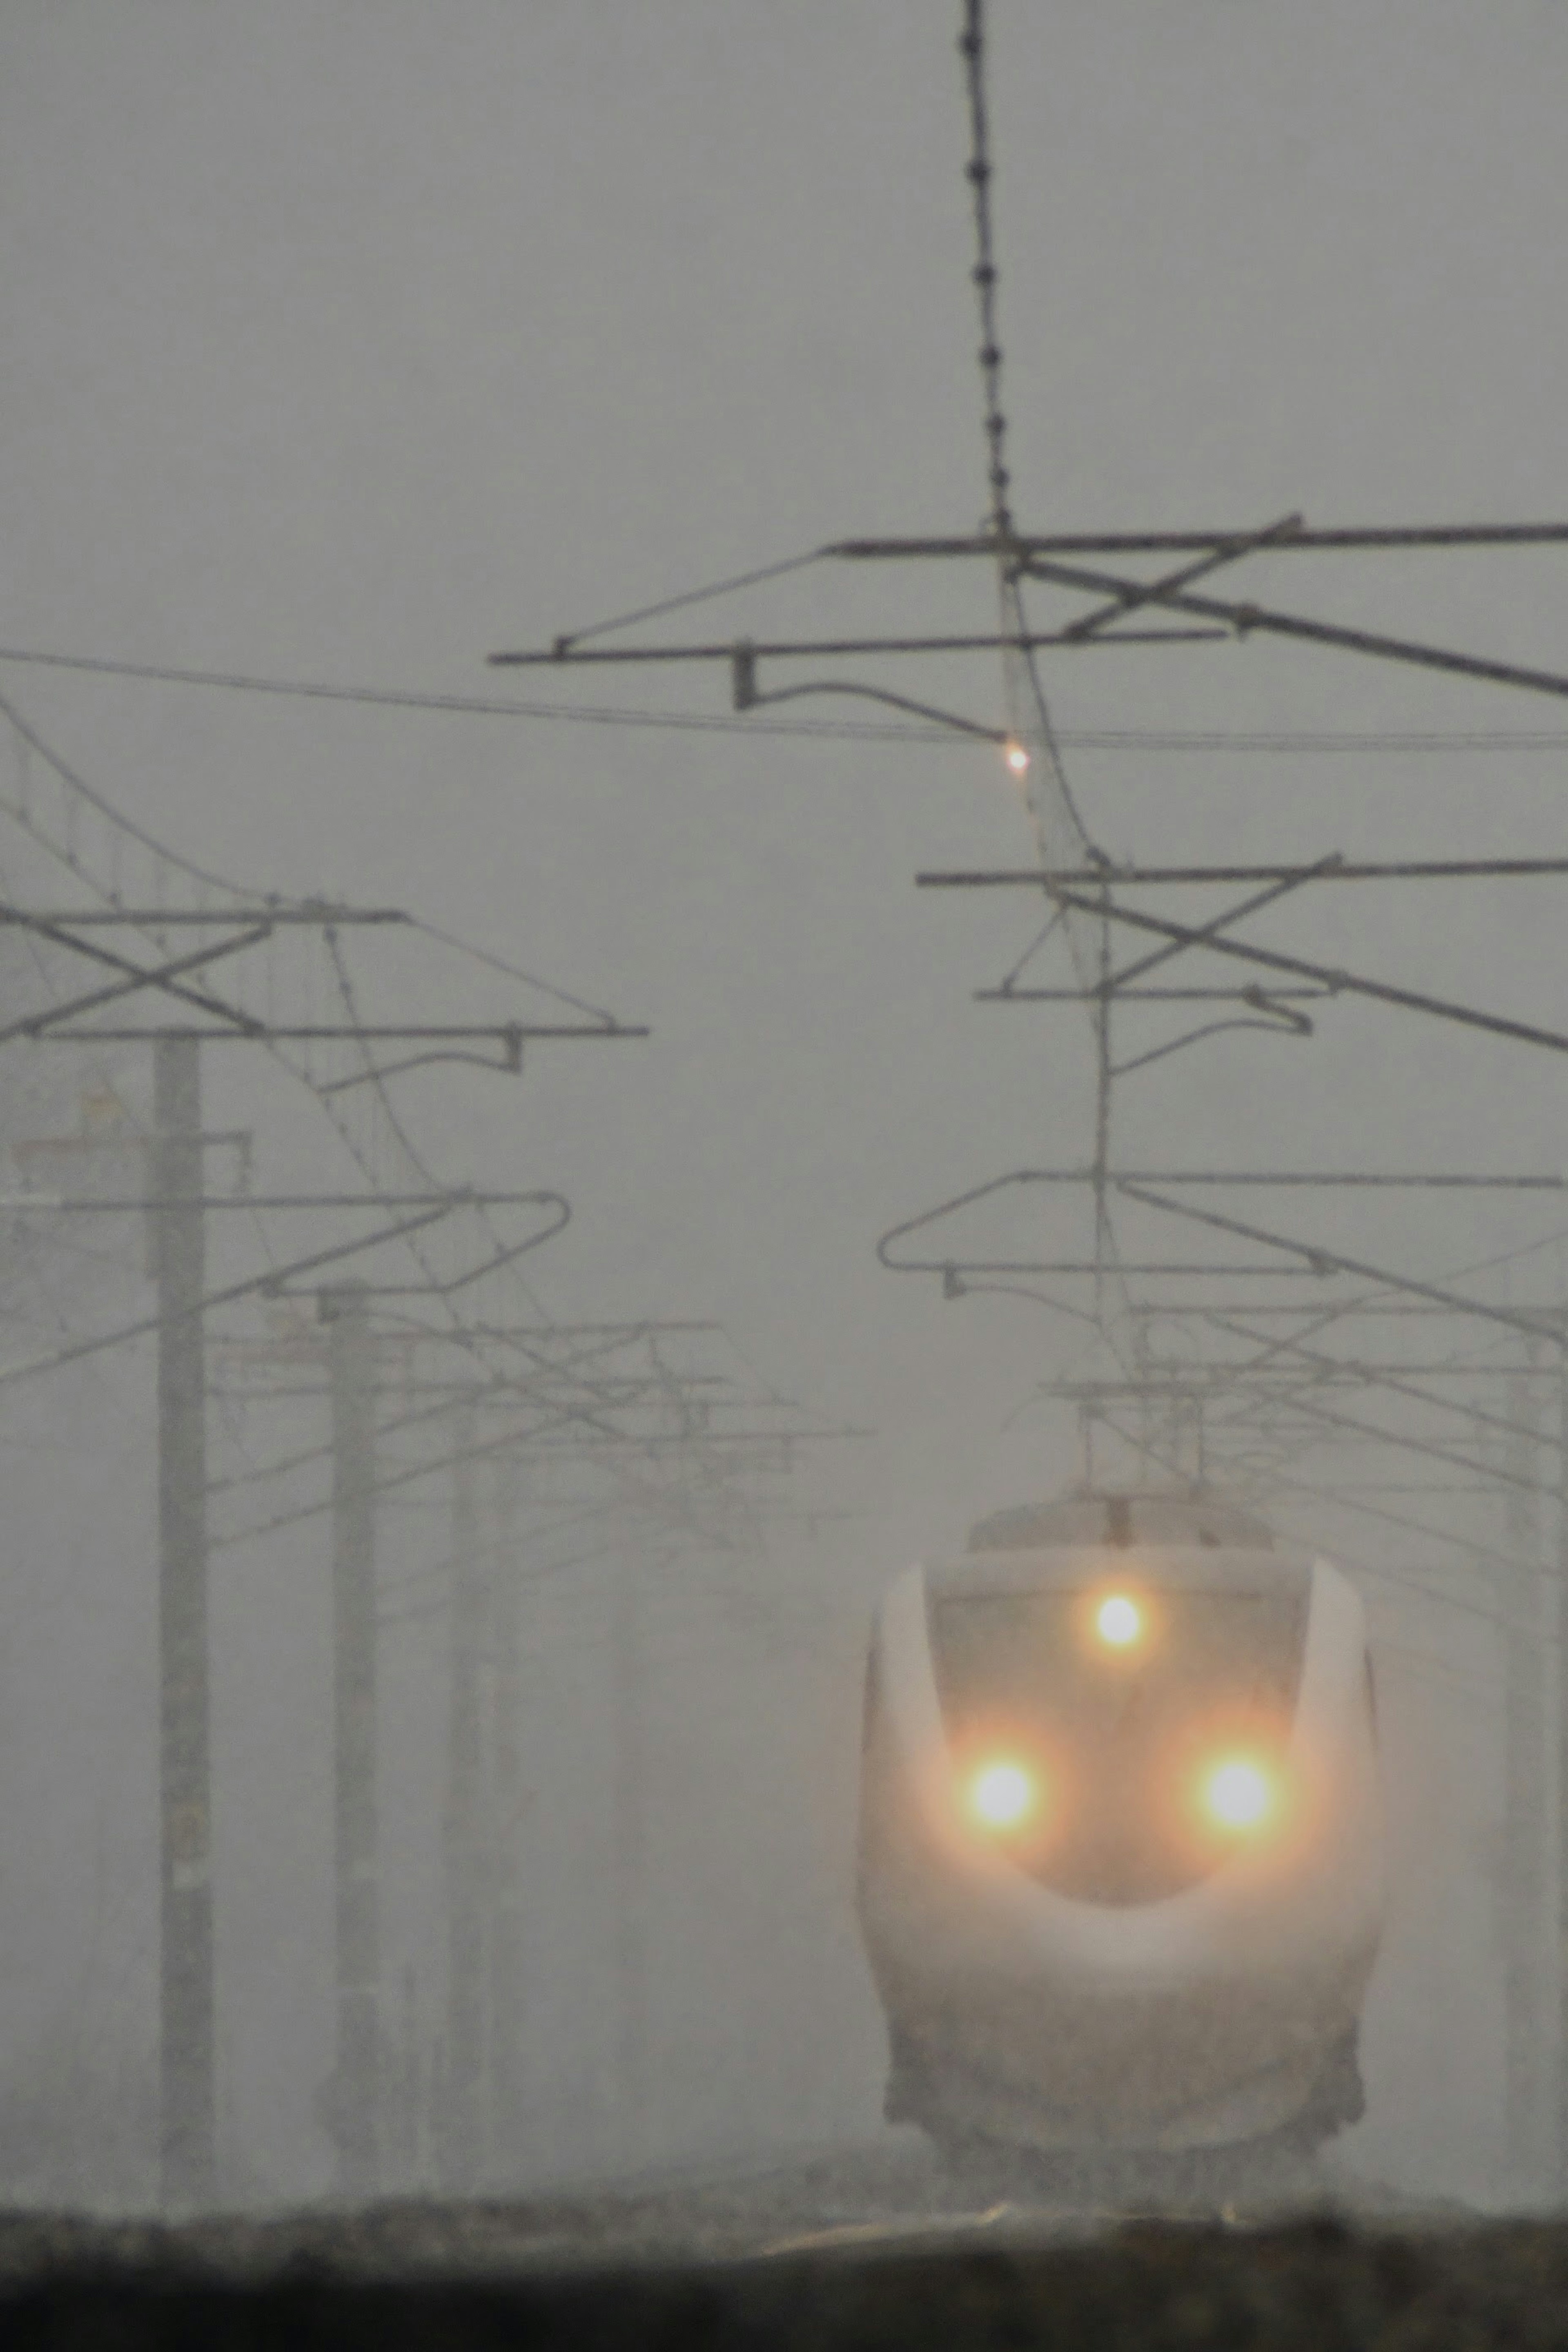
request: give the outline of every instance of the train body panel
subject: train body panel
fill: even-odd
[[[1261,2138],[1290,2128],[1322,2137],[1360,2109],[1354,2037],[1380,1928],[1383,1870],[1375,1744],[1361,1601],[1327,1561],[1244,1543],[1102,1545],[1079,1541],[978,1553],[950,1570],[913,1569],[889,1590],[878,1617],[868,1669],[860,1863],[861,1926],[893,2042],[888,2111],[952,2139],[971,2134],[1046,2148],[1174,2151]],[[1268,1768],[1283,1794],[1265,1830],[1208,1837],[1168,1797],[1198,1748],[1235,1747],[1238,1725],[1272,1741]],[[1021,1724],[1034,1739],[1028,1771],[1060,1790],[1063,1819],[1026,1836],[976,1822],[972,1793],[988,1770],[1026,1778],[1022,1765],[984,1763],[988,1749],[1017,1748]],[[1082,1612],[1109,1591],[1147,1622],[1147,1660],[1093,1655]]]

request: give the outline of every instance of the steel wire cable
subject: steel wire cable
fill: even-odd
[[[952,728],[822,719],[773,719],[761,715],[510,699],[122,661],[102,656],[0,647],[0,663],[48,667],[136,681],[292,699],[319,700],[436,714],[668,730],[876,741],[963,750]],[[1568,751],[1568,731],[1535,730],[1415,730],[1058,728],[1052,736],[1059,751],[1287,756],[1441,755],[1484,753],[1555,754]]]
[[[965,0],[960,47],[964,61],[971,142],[966,174],[971,186],[974,229],[974,281],[981,333],[978,358],[982,380],[989,499],[987,533],[995,550],[1005,691],[1010,729],[1026,761],[1025,794],[1035,819],[1040,867],[1047,876],[1072,864],[1104,866],[1068,786],[1034,651],[1023,597],[1021,565],[1012,519],[993,197],[994,177],[985,80],[984,0]],[[1141,1358],[1142,1327],[1132,1316],[1125,1279],[1121,1276],[1104,1173],[1109,1155],[1114,1066],[1110,1051],[1110,992],[1094,984],[1108,976],[1106,924],[1100,925],[1102,972],[1094,971],[1092,910],[1079,901],[1074,908],[1058,908],[1080,992],[1091,1002],[1099,1058],[1095,1205],[1096,1314],[1113,1354],[1132,1370]],[[1321,734],[1253,736],[1257,748],[1300,750],[1333,740]],[[1392,740],[1414,747],[1424,739],[1405,737]],[[1492,1263],[1503,1263],[1525,1252],[1508,1252]],[[1550,1246],[1549,1241],[1528,1245],[1530,1251]]]
[[[983,389],[989,536],[994,545],[1004,697],[1011,741],[1008,754],[1033,823],[1040,866],[1048,874],[1108,864],[1084,820],[1068,779],[1043,683],[1029,635],[1011,506],[999,306],[999,279],[992,196],[994,176],[986,88],[984,0],[964,0],[963,28],[958,44],[963,64],[971,146],[964,173],[971,186],[974,239],[973,271],[981,337],[977,356]],[[1110,1000],[1101,989],[1108,950],[1105,928],[1064,907],[1061,928],[1080,992],[1086,999],[1094,1043],[1097,1090],[1094,1216],[1095,1311],[1111,1354],[1127,1368],[1135,1360],[1137,1345],[1104,1172],[1109,1150],[1112,1084]]]
[[[281,903],[275,895],[247,892],[174,851],[121,813],[68,764],[8,700],[0,696],[0,714],[9,722],[22,765],[14,794],[0,793],[0,808],[44,854],[67,866],[108,908],[122,903],[126,846],[132,846],[150,862],[153,898],[163,905],[168,884],[177,877],[197,911],[261,913]],[[264,1041],[275,1061],[308,1087],[374,1195],[400,1186],[436,1189],[436,1181],[371,1062],[366,1040],[355,1041],[363,1057],[371,1107],[369,1119],[353,1119],[320,1086],[310,1052],[293,1053],[270,1039]],[[325,940],[330,991],[340,997],[352,1024],[360,1022],[353,984],[337,940]],[[531,1312],[547,1324],[554,1320],[516,1267],[498,1266],[493,1272],[507,1276],[507,1296],[521,1296]],[[461,1308],[449,1298],[438,1301],[449,1338],[485,1361],[484,1346],[465,1339]],[[30,754],[52,781],[59,804],[47,819],[38,809],[34,780],[25,766]],[[439,1271],[417,1235],[406,1234],[401,1242],[427,1282],[438,1284]],[[593,1381],[578,1377],[573,1417],[593,1419],[595,1399]],[[688,1532],[700,1540],[711,1532],[687,1511]],[[707,1464],[707,1483],[723,1485],[724,1474],[718,1460]],[[658,1489],[663,1507],[679,1503],[679,1493],[667,1483]],[[155,918],[138,929],[161,944]],[[462,946],[433,927],[421,927],[448,946]],[[505,967],[510,976],[549,988],[514,967]],[[579,1008],[606,1018],[581,1000],[570,999]],[[310,955],[310,972],[319,970],[320,955]],[[494,1239],[497,1232],[482,1211],[478,1212]],[[479,961],[499,966],[502,961],[480,955]]]

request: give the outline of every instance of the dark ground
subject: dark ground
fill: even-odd
[[[0,2217],[0,2348],[142,2352],[142,2347],[367,2349],[548,2345],[592,2352],[881,2347],[914,2352],[1041,2347],[1043,2352],[1164,2352],[1164,2347],[1279,2347],[1281,2352],[1479,2352],[1479,2347],[1568,2347],[1568,2224],[1363,2210],[1298,2218],[1144,2215],[963,2193],[950,2179],[915,2179],[909,2165],[836,2160],[509,2202],[402,2201],[346,2212],[210,2220],[182,2226],[19,2214]]]
[[[763,2258],[626,2263],[606,2269],[526,2267],[505,2276],[364,2277],[299,2259],[247,2282],[216,2276],[169,2244],[135,2262],[98,2263],[82,2242],[69,2263],[14,2276],[0,2299],[0,2344],[59,2352],[140,2352],[143,2347],[358,2350],[548,2344],[588,2352],[742,2347],[763,2352],[892,2347],[901,2352],[965,2352],[965,2347],[1049,2347],[1049,2352],[1164,2352],[1164,2347],[1279,2347],[1279,2352],[1425,2352],[1568,2347],[1568,2230],[1517,2223],[1424,2235],[1363,2234],[1344,2224],[1321,2221],[1247,2231],[1218,2224],[1140,2223],[1079,2244],[956,2241],[913,2249],[885,2244]]]

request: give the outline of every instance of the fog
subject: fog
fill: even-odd
[[[411,909],[445,937],[344,935],[363,1020],[458,1025],[598,1020],[648,1036],[485,1045],[387,1079],[416,1161],[348,1064],[297,1055],[322,1099],[259,1047],[205,1051],[203,1131],[245,1135],[258,1194],[418,1187],[555,1192],[571,1202],[560,1237],[457,1296],[455,1315],[560,1326],[684,1321],[655,1351],[669,1380],[761,1401],[740,1423],[819,1433],[731,1460],[702,1444],[609,1465],[523,1454],[510,1502],[489,1458],[388,1491],[377,1511],[384,2187],[501,2191],[879,2143],[884,2030],[852,1910],[859,1704],[868,1618],[888,1580],[994,1509],[1054,1494],[1085,1467],[1074,1403],[1041,1386],[1107,1369],[1092,1331],[1020,1296],[944,1297],[877,1262],[890,1226],[1021,1168],[1082,1167],[1092,1150],[1094,1059],[1078,1008],[981,1003],[1039,929],[1033,896],[917,890],[917,871],[1025,866],[1036,842],[993,745],[804,700],[736,718],[726,667],[510,672],[485,658],[851,535],[968,534],[985,507],[957,9],[945,0],[16,0],[0,13],[0,896],[29,909],[197,903],[145,838],[254,898]],[[1555,520],[1561,475],[1568,21],[1552,0],[994,0],[991,100],[1013,509],[1031,530]],[[158,1476],[152,1328],[60,1369],[0,1383],[0,2197],[142,2208],[158,2196]],[[1550,1497],[1534,1534],[1505,1503],[1495,1430],[1474,1476],[1412,1452],[1283,1456],[1268,1507],[1282,1527],[1344,1559],[1368,1598],[1393,1870],[1363,2042],[1369,2109],[1333,2161],[1415,2198],[1541,2202],[1556,2189],[1507,2114],[1505,1643],[1512,1606],[1472,1546],[1556,1557]],[[334,2137],[331,1539],[323,1461],[233,1483],[325,1441],[311,1284],[209,1318],[216,2079],[221,2202],[325,2198],[340,2182]],[[1247,640],[1043,657],[1063,760],[1093,839],[1143,862],[1554,856],[1567,737],[1556,703],[1348,654]],[[1559,1172],[1568,1139],[1558,1055],[1347,996],[1310,1036],[1220,1035],[1130,1077],[1115,1097],[1120,1164]],[[10,1039],[0,1060],[0,1370],[149,1321],[147,1218],[15,1209],[21,1190],[140,1194],[153,1111],[149,1046]],[[518,1885],[514,2105],[455,2156],[442,2097],[454,1517],[515,1582]],[[1562,879],[1301,891],[1256,934],[1284,952],[1552,1028],[1561,1020]],[[1546,669],[1561,666],[1563,549],[1260,556],[1224,593]],[[1567,1221],[1545,1195],[1227,1196],[1226,1213],[1499,1305],[1561,1303]],[[818,566],[658,624],[668,640],[987,631],[987,565]],[[369,1230],[359,1211],[208,1217],[208,1289],[231,1286]],[[978,1206],[970,1255],[1080,1256],[1091,1237],[1080,1194]],[[844,674],[1001,726],[991,656],[844,667]],[[347,1003],[316,936],[266,947],[267,1019],[326,1023]],[[0,959],[8,1024],[97,981],[68,947],[9,938]],[[422,1271],[390,1244],[338,1270],[384,1286],[471,1270],[477,1213],[444,1224]],[[1518,1341],[1450,1328],[1506,1419]],[[79,839],[54,757],[142,836]],[[96,672],[31,655],[228,678],[226,688]],[[268,1401],[257,1367],[294,1360],[315,1393]],[[1136,1257],[1193,1237],[1130,1210]],[[426,1436],[387,1436],[383,1469],[438,1460]],[[253,691],[242,680],[366,688],[355,701]],[[1431,1419],[1385,1402],[1382,1425],[1434,1439]],[[235,1189],[235,1148],[206,1153],[212,1192]]]

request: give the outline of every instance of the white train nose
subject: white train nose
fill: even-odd
[[[934,2128],[973,2127],[1049,2147],[1210,2146],[1285,2128],[1327,2133],[1355,2111],[1341,2094],[1380,1927],[1383,1879],[1375,1749],[1360,1597],[1329,1564],[1274,1547],[1252,1521],[1231,1541],[1154,1541],[1145,1527],[1116,1549],[1078,1540],[996,1547],[949,1568],[910,1571],[885,1597],[873,1643],[862,1802],[860,1907],[867,1947],[903,2062],[900,2113],[926,2105]]]

